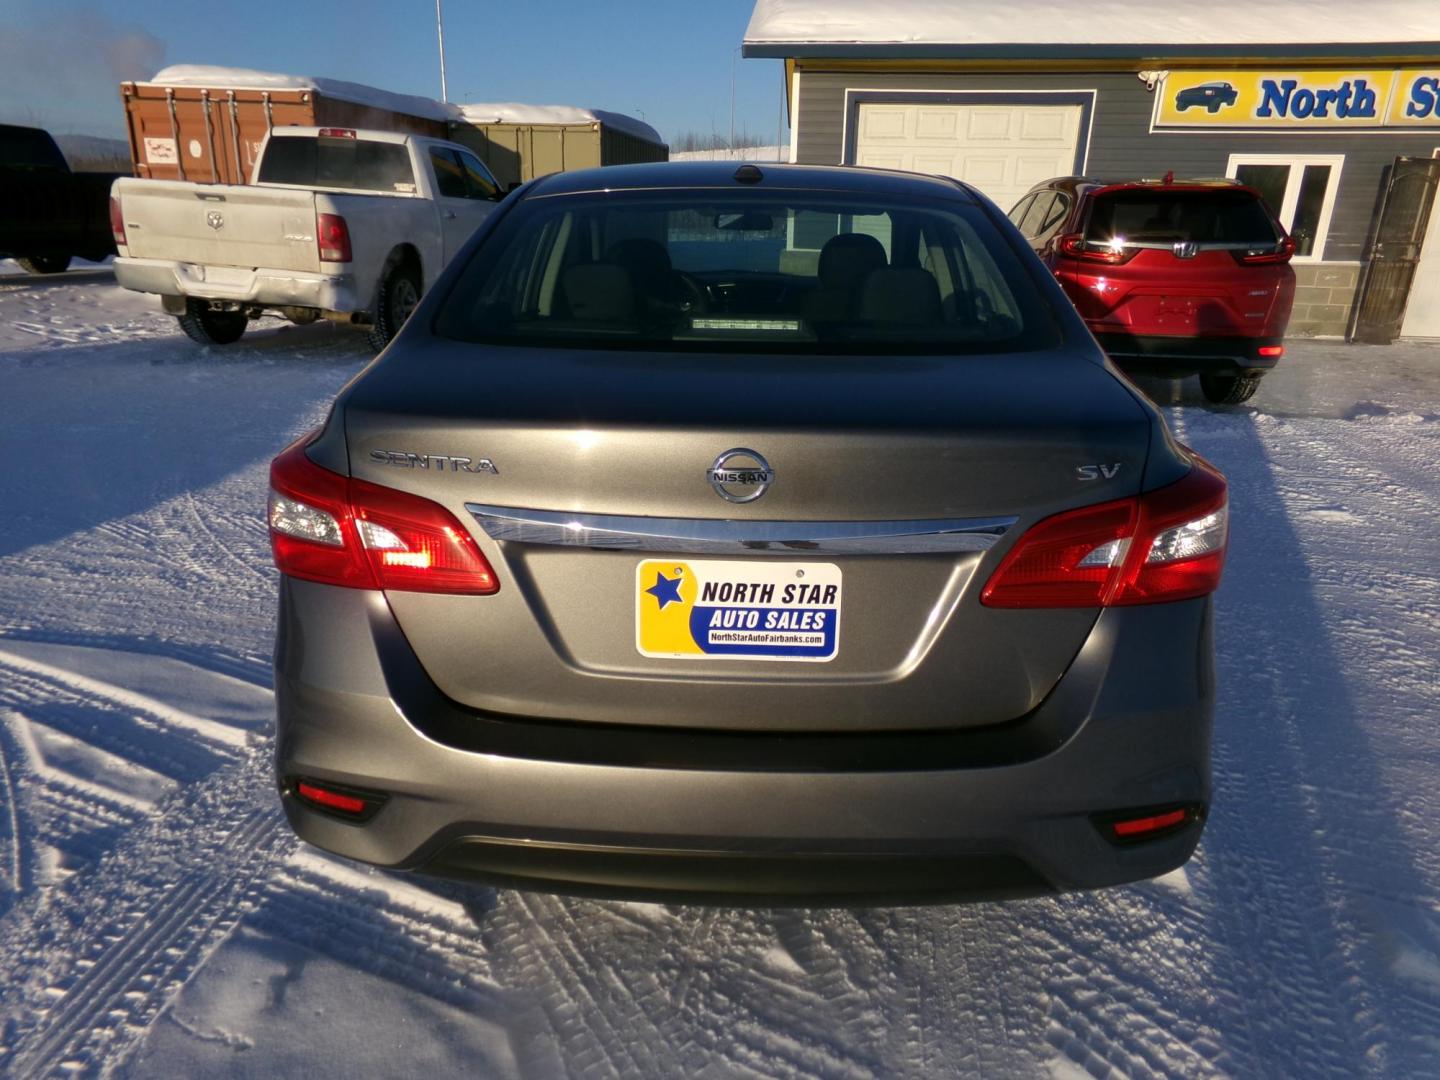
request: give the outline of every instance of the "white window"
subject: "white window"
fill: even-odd
[[[1344,158],[1343,155],[1296,156],[1281,154],[1236,154],[1229,157],[1227,176],[1258,189],[1296,242],[1296,262],[1322,262]]]

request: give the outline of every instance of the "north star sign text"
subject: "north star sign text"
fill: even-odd
[[[1277,80],[1267,78],[1260,81],[1261,102],[1255,113],[1256,117],[1269,118],[1273,116],[1302,118],[1327,118],[1333,105],[1335,116],[1342,119],[1356,118],[1367,119],[1376,117],[1377,95],[1363,78],[1344,81],[1338,89],[1297,89],[1298,79]]]

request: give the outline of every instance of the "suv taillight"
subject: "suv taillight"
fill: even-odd
[[[283,452],[271,463],[268,520],[275,563],[281,572],[293,577],[350,588],[479,595],[496,593],[499,581],[471,535],[447,509],[431,500],[325,470],[308,459],[302,439]]]
[[[109,209],[110,223],[114,240],[117,246],[124,246],[127,242],[120,202],[117,196],[112,193],[109,202]]]
[[[1287,236],[1274,244],[1243,250],[1232,250],[1232,254],[1238,263],[1245,265],[1288,263],[1295,254],[1296,244],[1291,237]]]
[[[350,262],[352,258],[351,240],[346,221],[341,215],[317,212],[316,227],[319,257],[322,262]]]
[[[1134,257],[1138,249],[1132,247],[1127,248],[1122,241],[1108,242],[1088,241],[1082,233],[1060,235],[1055,242],[1056,249],[1061,255],[1086,261],[1115,265],[1124,264]]]
[[[1104,607],[1167,602],[1206,595],[1218,587],[1223,569],[1228,529],[1227,485],[1222,474],[1198,457],[1190,473],[1174,484],[1137,496],[1067,511],[1042,520],[1024,534],[995,571],[981,594],[982,605],[1004,608]]]

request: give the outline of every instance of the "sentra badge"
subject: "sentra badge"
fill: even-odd
[[[488,473],[498,476],[498,468],[489,458],[478,458],[372,449],[369,454],[372,461],[382,464],[404,468],[471,473]]]

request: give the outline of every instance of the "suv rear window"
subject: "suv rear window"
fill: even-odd
[[[1228,243],[1248,245],[1274,244],[1280,237],[1262,201],[1251,192],[1218,188],[1213,190],[1185,191],[1128,190],[1099,195],[1092,202],[1085,233],[1087,241],[1104,244],[1126,241],[1133,243]]]
[[[434,328],[442,336],[474,342],[590,348],[782,352],[937,353],[1010,352],[1050,347],[1059,341],[1053,314],[1013,252],[979,207],[959,202],[892,201],[825,192],[733,193],[702,190],[593,193],[531,198],[509,213],[473,255],[442,305]]]
[[[323,138],[316,136],[285,136],[271,138],[262,158],[258,182],[310,187],[412,194],[416,189],[409,152],[404,144],[340,138]]]

